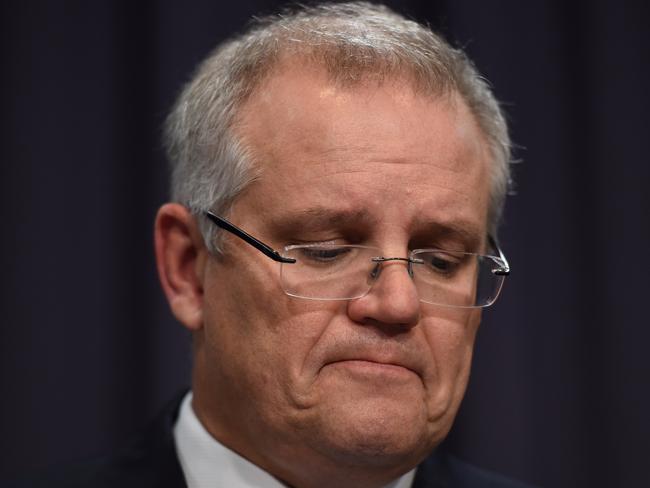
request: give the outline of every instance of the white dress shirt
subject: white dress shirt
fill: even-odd
[[[182,469],[189,488],[288,488],[268,473],[223,445],[210,435],[201,423],[194,412],[191,403],[193,393],[189,392],[183,399],[178,419],[174,427],[173,432],[176,448]],[[415,474],[415,468],[389,484],[384,488],[410,488]]]

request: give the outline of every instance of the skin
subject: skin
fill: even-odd
[[[175,317],[195,334],[194,411],[215,438],[291,486],[381,486],[416,466],[448,434],[466,387],[480,311],[439,307],[420,303],[403,261],[386,262],[370,294],[352,301],[314,301],[288,297],[280,288],[279,265],[235,237],[226,235],[224,256],[208,255],[194,220],[180,204],[166,204],[159,211],[156,223],[156,252],[161,281]],[[414,92],[407,80],[362,83],[353,87],[336,86],[320,68],[285,65],[266,80],[240,111],[236,130],[263,169],[260,177],[237,198],[228,217],[234,223],[280,251],[285,244],[319,241],[373,245],[383,248],[384,256],[406,257],[412,248],[441,247],[479,251],[486,243],[489,160],[484,140],[465,104],[455,96],[426,96]]]

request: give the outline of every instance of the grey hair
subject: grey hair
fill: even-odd
[[[233,129],[238,110],[261,83],[282,61],[296,57],[325,67],[334,82],[351,86],[365,80],[407,77],[416,90],[429,94],[459,94],[468,106],[485,137],[493,161],[488,219],[489,231],[495,235],[501,217],[510,177],[511,144],[504,115],[488,84],[462,50],[454,48],[427,27],[402,17],[384,6],[361,2],[299,7],[299,8],[256,20],[247,32],[220,45],[200,64],[194,76],[184,88],[167,120],[165,141],[172,170],[172,199],[189,207],[197,215],[208,209],[225,215],[241,191],[260,176],[262,168],[256,167],[250,152],[237,137]],[[207,247],[214,252],[220,251],[215,227],[199,216],[200,225]]]

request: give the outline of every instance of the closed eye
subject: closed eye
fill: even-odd
[[[337,261],[342,259],[351,253],[353,249],[344,247],[332,247],[328,246],[318,247],[307,247],[296,249],[303,257],[306,260],[318,263],[328,263]]]
[[[462,267],[463,263],[462,255],[442,252],[436,252],[434,253],[430,253],[426,255],[418,255],[417,257],[422,260],[429,271],[444,277],[452,277]]]

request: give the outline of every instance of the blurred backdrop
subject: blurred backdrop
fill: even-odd
[[[108,452],[144,426],[173,394],[190,383],[190,337],[171,317],[157,282],[152,251],[152,224],[156,209],[167,198],[168,172],[160,141],[162,121],[176,94],[195,66],[220,40],[240,29],[253,14],[274,12],[278,1],[80,1],[36,2],[12,0],[0,4],[1,63],[0,228],[0,475],[4,476]],[[516,195],[510,197],[500,238],[514,270],[498,303],[484,314],[468,393],[447,448],[471,462],[546,487],[650,486],[648,468],[650,428],[649,322],[650,166],[648,155],[650,100],[650,6],[641,0],[544,1],[412,0],[386,2],[403,13],[428,23],[468,51],[507,109],[520,163],[515,167]]]

